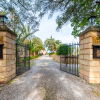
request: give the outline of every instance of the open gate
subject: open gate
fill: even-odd
[[[16,44],[16,74],[17,76],[20,75],[25,72],[29,70],[30,68],[30,51],[28,46],[26,45],[24,45]]]
[[[79,76],[79,58],[78,60],[79,56],[79,44],[77,43],[74,44],[72,43],[68,44],[64,44],[60,45],[60,70],[67,72],[74,75]]]

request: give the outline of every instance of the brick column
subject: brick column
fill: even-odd
[[[0,83],[7,83],[8,82],[16,76],[16,67],[15,62],[16,64],[16,58],[15,60],[16,56],[15,57],[16,53],[16,49],[15,45],[16,41],[15,43],[16,34],[11,31],[10,29],[5,26],[0,26],[0,36],[3,36],[3,45],[4,43],[3,48],[3,59],[0,59]]]
[[[100,31],[100,29],[93,26],[91,26],[88,28],[83,32],[79,34],[79,41],[80,45],[79,49],[80,47],[79,56],[79,75],[80,77],[88,82],[93,83],[100,83],[100,59],[93,59],[93,52],[92,41],[92,37],[97,36],[97,32]]]

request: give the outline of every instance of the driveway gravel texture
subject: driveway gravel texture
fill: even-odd
[[[60,70],[60,63],[55,61],[50,57],[48,55],[44,55],[33,61],[35,63],[31,68],[30,70],[19,76],[15,78],[11,84],[5,86],[3,90],[1,91],[0,92],[0,100],[100,100],[100,95],[97,95],[94,91],[93,93],[94,86],[91,85],[80,78],[76,76],[69,74]],[[96,87],[94,88],[100,89],[100,88]]]

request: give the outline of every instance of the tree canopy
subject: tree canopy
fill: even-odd
[[[34,12],[34,0],[0,0],[0,10],[4,10],[6,14],[8,17],[12,16],[12,20],[13,22],[14,20],[15,25],[18,24],[20,24],[18,26],[23,23],[25,22],[26,24],[31,25],[33,29],[39,25],[38,19],[37,18]],[[8,22],[10,22],[11,21],[9,18]],[[16,23],[17,22],[19,23]]]
[[[39,15],[42,16],[48,12],[49,10],[50,12],[49,18],[50,16],[51,18],[53,14],[58,11],[59,12],[59,16],[58,14],[56,21],[58,25],[57,30],[58,30],[70,20],[71,21],[71,25],[73,28],[73,30],[72,35],[77,36],[80,32],[80,31],[84,29],[87,24],[88,26],[88,21],[87,19],[91,16],[92,16],[96,15],[97,17],[95,23],[96,21],[96,25],[100,25],[100,18],[99,20],[100,14],[100,4],[95,2],[98,0],[35,0],[35,5],[36,11],[40,12]]]
[[[35,52],[37,52],[43,49],[44,49],[43,46],[42,40],[39,38],[35,36],[28,42],[28,44],[30,48],[30,52],[33,54]]]
[[[38,24],[39,26],[39,22],[38,18],[41,17],[39,18],[43,17],[43,15],[49,12],[50,12],[49,17],[53,17],[52,16],[55,12],[59,12],[59,16],[58,14],[56,21],[58,25],[57,30],[61,29],[68,21],[71,21],[71,25],[73,28],[72,35],[77,36],[81,31],[82,30],[88,25],[88,21],[87,19],[91,16],[97,16],[95,23],[96,25],[100,25],[100,18],[99,20],[100,14],[100,3],[96,3],[97,0],[0,0],[0,9],[5,10],[6,14],[7,13],[9,12],[8,16],[13,14],[16,20],[17,19],[18,19],[17,22],[20,23],[24,22],[28,24],[31,24],[33,27],[34,29]],[[40,15],[39,16],[37,19],[36,15]]]
[[[51,37],[46,39],[44,43],[44,46],[48,48],[47,49],[51,51],[52,52],[57,51],[57,47],[61,44],[61,41],[59,40],[54,40],[56,39],[52,38],[52,35]]]

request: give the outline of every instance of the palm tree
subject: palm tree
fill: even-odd
[[[57,53],[57,51],[58,46],[62,43],[60,40],[56,40],[55,43],[55,49]]]
[[[52,38],[52,35],[51,37],[46,39],[44,43],[44,46],[48,48],[48,50],[50,50],[52,52],[56,51],[55,50],[55,40],[56,39]]]
[[[25,40],[26,38],[27,40],[30,35],[32,37],[33,34],[39,30],[37,29],[36,29],[33,31],[32,32],[30,26],[27,27],[25,24],[25,27],[23,23],[20,28],[20,32],[18,33],[17,31],[17,38],[16,39],[17,43],[23,43]]]
[[[42,40],[39,38],[34,36],[32,40],[30,40],[28,44],[30,48],[30,52],[32,55],[33,53],[35,57],[35,53],[37,56],[38,52],[38,51],[42,50],[43,48],[44,50]]]

